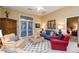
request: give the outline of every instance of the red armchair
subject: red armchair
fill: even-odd
[[[55,36],[51,36],[50,39],[51,45],[51,49],[57,50],[66,51],[67,49],[68,44],[70,37],[69,35],[64,35],[62,39],[62,40],[57,39],[57,37]]]

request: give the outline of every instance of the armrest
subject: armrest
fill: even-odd
[[[54,39],[50,41],[53,43],[63,43],[61,44],[65,43],[63,44],[68,44],[68,41],[58,40],[59,39]]]
[[[3,42],[6,44],[16,44],[16,42],[12,41],[8,42]]]
[[[12,41],[13,42],[5,42],[3,43],[3,47],[8,48],[15,48],[16,47],[16,43]]]

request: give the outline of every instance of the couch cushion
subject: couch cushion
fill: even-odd
[[[49,35],[51,34],[51,30],[46,30],[46,34]]]
[[[13,36],[15,36],[15,34],[13,33],[5,35],[4,36],[4,40],[6,41],[10,41],[10,37]]]
[[[11,36],[10,39],[10,41],[17,41],[19,39],[18,36]]]
[[[10,34],[4,35],[4,39],[7,41],[16,41],[20,38],[17,36],[16,37],[14,33],[12,33]]]

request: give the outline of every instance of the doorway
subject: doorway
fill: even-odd
[[[71,41],[77,42],[78,40],[78,33],[77,35],[78,31],[78,27],[77,29],[78,25],[77,26],[78,22],[78,17],[69,17],[71,18],[67,18],[67,32],[68,30],[71,34]]]
[[[21,18],[20,16],[19,25],[19,37],[22,38],[30,36],[34,35],[33,34],[33,19],[28,18],[30,17],[27,18],[26,16],[22,16]]]

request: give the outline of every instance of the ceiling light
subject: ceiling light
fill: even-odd
[[[43,7],[37,7],[37,9],[38,11],[43,10]]]
[[[40,7],[36,7],[37,11],[44,11],[45,9],[43,7],[39,6]]]

